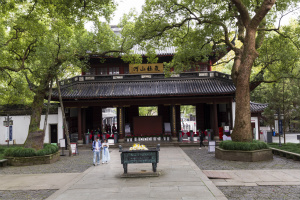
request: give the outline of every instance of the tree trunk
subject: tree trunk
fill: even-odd
[[[65,132],[66,137],[68,146],[69,154],[69,156],[72,156],[73,155],[72,152],[70,144],[70,139],[69,134],[68,127],[65,116],[64,108],[62,100],[60,87],[59,82],[57,77],[56,75],[57,90],[58,88],[59,99],[61,107],[62,113],[63,121]]]
[[[45,84],[49,84],[49,82],[46,83],[44,80],[44,83],[40,85],[36,92],[32,105],[32,111],[29,128],[28,135],[24,145],[25,148],[33,148],[37,150],[42,149],[43,149],[44,139],[44,135],[45,135],[44,131],[40,129],[40,125],[42,110],[43,108],[44,98],[46,94],[47,88],[46,90]]]
[[[250,78],[252,66],[255,59],[257,58],[258,54],[255,48],[255,36],[256,30],[248,30],[246,36],[244,46],[241,50],[242,56],[235,60],[235,69],[231,72],[234,73],[234,81],[236,88],[236,115],[234,127],[232,135],[232,140],[240,142],[252,142],[253,138],[251,127],[251,121],[250,98]]]

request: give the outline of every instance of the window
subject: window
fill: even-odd
[[[98,69],[98,74],[101,75],[107,75],[107,68],[105,67],[101,68]]]
[[[158,107],[156,106],[150,106],[146,107],[139,107],[139,116],[158,116]]]
[[[115,74],[119,74],[119,67],[109,67],[109,74],[111,75]]]

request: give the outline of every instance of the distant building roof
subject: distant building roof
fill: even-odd
[[[269,104],[265,104],[250,102],[250,105],[251,113],[260,113],[264,111],[264,110],[268,105]]]

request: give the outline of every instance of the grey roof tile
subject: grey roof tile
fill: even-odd
[[[224,80],[217,78],[199,78],[197,79],[187,79],[165,80],[137,81],[114,81],[106,82],[102,81],[88,82],[78,82],[65,86],[61,88],[62,98],[64,99],[97,98],[114,98],[135,97],[133,96],[140,97],[171,96],[197,96],[235,94],[235,87],[232,81]],[[57,90],[53,90],[53,97],[57,98],[58,94]]]

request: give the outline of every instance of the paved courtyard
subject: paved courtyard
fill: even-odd
[[[300,199],[300,162],[287,159],[276,156],[270,161],[251,163],[228,161],[224,161],[215,159],[214,154],[208,153],[206,148],[199,149],[198,147],[162,147],[160,153],[160,161],[158,165],[158,170],[161,174],[159,178],[148,177],[146,178],[119,178],[123,171],[122,165],[120,163],[120,154],[117,149],[111,149],[112,162],[106,165],[92,166],[92,152],[89,150],[83,150],[79,149],[79,155],[72,157],[62,156],[60,161],[49,165],[40,165],[24,167],[10,167],[0,168],[0,199],[65,199],[69,197],[73,194],[80,199],[90,199],[94,198],[92,194],[102,190],[106,191],[107,199],[182,199],[296,199]],[[128,171],[134,172],[151,171],[150,164],[128,165]],[[206,175],[211,172],[225,174],[231,178],[226,178],[208,179]],[[137,193],[131,192],[127,195],[128,191],[140,191]],[[126,192],[127,196],[123,196]]]

